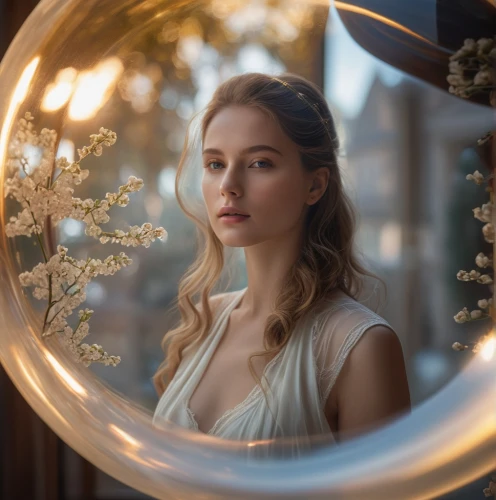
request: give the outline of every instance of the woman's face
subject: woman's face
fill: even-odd
[[[297,147],[271,118],[258,109],[242,106],[230,106],[220,111],[211,121],[206,131],[203,144],[203,167],[202,190],[210,222],[214,232],[223,244],[232,247],[246,247],[272,239],[284,239],[284,235],[291,231],[302,230],[306,212],[308,208],[307,201],[311,184],[311,176],[303,169]],[[227,219],[218,216],[218,211],[225,205],[235,207],[250,216],[239,223],[230,223]]]

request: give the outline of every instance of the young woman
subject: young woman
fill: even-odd
[[[396,333],[385,320],[357,300],[366,277],[377,278],[360,264],[353,245],[356,225],[353,207],[343,188],[337,157],[338,141],[331,113],[319,88],[300,76],[288,73],[274,77],[256,72],[233,77],[220,86],[205,110],[196,136],[201,151],[195,156],[187,136],[176,179],[176,194],[181,207],[200,229],[204,242],[195,261],[180,282],[177,303],[181,314],[181,325],[165,334],[162,346],[167,356],[153,378],[160,399],[154,415],[154,424],[167,420],[196,431],[225,439],[252,440],[331,434],[336,442],[381,425],[410,409],[410,395],[401,345]],[[210,295],[224,268],[226,249],[243,247],[249,286],[239,291]],[[179,186],[193,182],[200,174],[203,208],[196,216],[181,197]],[[192,168],[189,181],[184,180],[187,168]],[[194,294],[200,294],[199,304],[191,300]]]

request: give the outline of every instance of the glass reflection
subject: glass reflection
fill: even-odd
[[[65,137],[58,152],[69,155],[70,143],[79,144],[98,124],[114,128],[121,139],[118,151],[108,152],[105,167],[82,188],[78,196],[98,197],[113,189],[122,165],[128,165],[145,180],[145,189],[135,201],[132,213],[115,213],[114,224],[132,223],[153,218],[170,232],[169,242],[136,251],[134,276],[123,286],[119,280],[104,280],[96,285],[93,299],[100,313],[94,318],[93,329],[99,341],[124,358],[117,372],[97,366],[90,368],[120,393],[151,410],[157,401],[150,379],[163,355],[158,347],[164,332],[173,327],[179,317],[168,309],[176,294],[176,283],[194,257],[195,229],[178,208],[173,195],[174,169],[178,162],[187,120],[206,104],[217,84],[237,72],[295,70],[317,81],[323,71],[323,85],[344,139],[341,162],[362,213],[359,241],[376,272],[387,280],[389,290],[395,290],[382,314],[401,332],[415,405],[442,389],[462,368],[465,359],[448,348],[463,333],[453,322],[454,303],[465,303],[472,291],[456,283],[456,272],[463,260],[471,257],[477,244],[470,208],[477,205],[477,195],[460,176],[479,167],[478,158],[464,152],[494,122],[490,110],[470,105],[413,79],[369,55],[347,35],[334,11],[329,15],[325,32],[317,22],[323,15],[308,2],[249,5],[245,2],[211,2],[206,16],[196,16],[187,9],[178,8],[173,22],[164,16],[121,37],[113,49],[121,62],[107,73],[95,71],[102,58],[95,44],[109,42],[103,38],[89,46],[77,72],[94,71],[98,76],[79,87],[94,90],[100,97],[88,106],[88,95],[80,102],[74,88],[70,119],[62,117],[69,105],[69,85],[76,81],[67,72],[68,62],[49,59],[50,76],[28,99],[45,104],[43,119]],[[41,59],[29,63],[11,102],[1,135],[0,158],[6,148],[4,140]],[[102,257],[108,252],[82,237],[75,225],[60,226],[54,240],[69,240],[76,255]],[[35,249],[19,241],[19,268],[36,260]],[[143,2],[116,19],[139,23],[139,15],[148,15]],[[463,223],[475,245],[461,248],[456,237],[458,224]],[[246,286],[242,256],[237,255],[239,273],[231,283],[233,290]],[[85,29],[85,37],[98,34],[105,22],[101,19]],[[325,58],[319,58],[315,49],[325,36]],[[489,357],[495,342],[489,342],[482,352]]]

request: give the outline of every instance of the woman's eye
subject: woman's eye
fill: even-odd
[[[266,168],[267,168],[271,166],[272,165],[268,162],[260,160],[261,161],[257,161],[253,163],[256,164],[265,164],[265,167],[263,166],[258,168]]]
[[[205,166],[209,169],[212,170],[219,170],[222,164],[220,162],[214,161],[208,161]],[[255,162],[251,165],[255,165],[259,164],[257,168],[264,169],[265,169],[271,166],[271,163],[266,161],[260,160]],[[218,169],[214,166],[216,165],[220,166]]]
[[[212,165],[216,165],[214,164],[220,165],[220,163],[215,161],[210,161],[212,162],[208,162],[206,166],[207,166],[207,168],[211,166]],[[217,170],[217,168],[212,168],[212,170]]]

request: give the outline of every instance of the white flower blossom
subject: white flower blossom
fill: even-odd
[[[487,309],[489,307],[489,303],[487,299],[482,299],[477,302],[479,309]]]
[[[477,54],[478,56],[482,56],[488,54],[493,48],[495,44],[494,40],[490,38],[481,38],[476,41],[477,48]]]
[[[465,88],[470,86],[473,84],[473,80],[469,78],[464,78],[459,74],[455,74],[453,75],[449,75],[447,78],[448,83],[455,87],[460,87]]]
[[[83,320],[74,332],[71,327],[67,326],[63,327],[63,337],[66,345],[76,361],[88,366],[93,362],[100,362],[106,365],[116,366],[121,360],[120,356],[109,356],[108,353],[103,350],[102,346],[96,344],[90,345],[80,343],[89,333],[89,326],[87,322]]]
[[[449,92],[463,98],[469,98],[474,94],[487,93],[489,105],[496,106],[496,74],[493,69],[496,58],[496,36],[492,38],[482,38],[475,41],[471,39],[466,39],[462,48],[450,57],[449,69],[450,73],[446,80],[450,83]],[[473,210],[474,217],[485,223],[482,230],[485,241],[494,245],[495,239],[495,229],[492,223],[492,204],[494,189],[492,185],[493,179],[484,190],[491,194],[491,201]],[[461,324],[474,320],[493,318],[492,298],[478,300],[477,304],[479,308],[470,311],[465,307],[454,316],[454,320]],[[482,274],[474,270],[467,272],[461,269],[457,274],[457,279],[464,281],[476,280],[478,284],[493,285],[493,278],[488,274]],[[481,252],[475,258],[476,265],[480,268],[492,267],[493,255],[487,256]],[[496,497],[496,474],[492,474],[488,488],[483,489],[484,497]],[[477,185],[483,184],[487,179],[477,170],[471,174],[466,175],[466,179],[472,181]],[[476,342],[472,349],[473,354],[480,352],[490,335],[485,335]],[[477,141],[477,146],[482,147],[493,138],[493,134],[489,132]],[[459,342],[454,342],[451,348],[457,351],[465,351],[470,347]],[[487,177],[488,181],[494,177],[494,173]],[[495,290],[490,286],[491,293]]]
[[[494,498],[496,495],[496,477],[495,479],[489,482],[489,486],[488,487],[483,489],[484,496],[487,498],[492,497]]]
[[[480,319],[482,316],[482,311],[480,310],[472,310],[470,313],[471,319],[473,320]]]
[[[486,242],[490,243],[494,243],[494,235],[495,237],[494,227],[492,223],[487,223],[482,229],[483,234]]]
[[[47,264],[40,263],[31,272],[21,273],[20,278],[22,286],[29,286],[38,285],[39,289],[48,289],[49,276],[51,280],[52,300],[57,302],[50,310],[52,314],[48,316],[48,330],[42,335],[49,336],[63,328],[59,321],[66,317],[86,299],[85,289],[90,280],[99,275],[112,275],[123,267],[129,265],[133,262],[123,252],[118,256],[111,255],[102,262],[100,259],[76,260],[66,255],[67,249],[59,245],[57,254],[52,257]],[[93,310],[86,309],[80,312],[80,318],[86,321],[91,317]],[[34,296],[41,295],[41,290]],[[67,293],[70,289],[71,293]]]
[[[113,205],[128,206],[130,193],[138,191],[143,187],[143,180],[131,175],[126,184],[119,187],[118,193],[107,193],[104,200],[73,198],[74,186],[79,184],[89,176],[89,170],[81,170],[80,163],[87,155],[101,156],[104,147],[112,146],[116,141],[116,133],[102,127],[97,134],[90,135],[90,145],[78,150],[79,161],[69,162],[66,157],[55,158],[56,132],[45,128],[38,134],[34,128],[31,114],[27,113],[19,122],[19,127],[9,148],[6,166],[5,196],[15,200],[22,206],[16,216],[11,216],[5,227],[7,237],[41,235],[46,221],[49,217],[54,226],[67,217],[85,222],[87,235],[97,238],[103,243],[110,241],[129,246],[143,245],[147,247],[157,238],[163,239],[168,233],[161,227],[154,229],[150,223],[145,223],[141,226],[132,226],[128,232],[118,230],[106,234],[99,226],[111,220],[107,213]],[[118,255],[110,255],[102,261],[98,259],[77,260],[69,256],[67,247],[58,244],[56,255],[47,258],[40,240],[45,262],[37,264],[34,268],[19,275],[19,281],[22,287],[34,287],[33,295],[36,299],[49,301],[42,332],[42,338],[57,334],[65,343],[76,361],[88,366],[94,361],[115,367],[122,359],[118,356],[111,356],[98,344],[89,345],[81,342],[89,333],[89,321],[95,311],[86,308],[78,311],[79,322],[74,330],[65,320],[86,298],[86,285],[98,275],[113,275],[122,268],[132,264],[132,260],[123,252]],[[24,157],[24,147],[28,144],[41,149],[42,153],[40,163],[33,168]]]
[[[476,257],[475,261],[476,265],[480,268],[485,268],[493,265],[492,264],[492,263],[488,256],[487,257],[484,253],[480,252]]]
[[[490,72],[489,67],[480,70],[475,76],[473,81],[474,85],[478,85],[482,86],[489,85],[492,83],[492,76]]]
[[[132,192],[138,191],[142,188],[144,184],[142,179],[139,179],[134,176],[130,176],[128,179],[128,184]]]
[[[94,134],[90,135],[91,142],[90,146],[84,146],[81,150],[77,150],[79,156],[81,160],[90,154],[94,154],[96,156],[100,156],[103,151],[103,146],[110,146],[116,143],[116,133],[102,127],[99,131],[99,134]]]
[[[157,238],[164,240],[169,235],[164,228],[160,227],[153,229],[151,223],[144,223],[141,227],[137,226],[132,226],[128,232],[123,231],[118,229],[111,233],[104,233],[104,235],[99,238],[101,243],[116,242],[126,246],[136,247],[141,245],[148,248],[153,241]]]
[[[457,274],[457,279],[461,281],[476,281],[483,284],[492,284],[492,279],[488,274],[481,275],[480,271],[472,270],[469,272],[461,270]]]
[[[127,206],[130,200],[128,194],[134,192],[139,191],[143,186],[143,180],[139,179],[134,176],[130,176],[127,183],[119,188],[118,193],[106,193],[105,200],[82,200],[78,198],[73,198],[72,201],[73,208],[70,217],[85,222],[87,226],[85,230],[85,234],[99,239],[103,243],[107,243],[108,241],[119,242],[119,238],[124,237],[124,233],[105,233],[99,226],[109,221],[108,211],[114,204],[122,207]],[[158,237],[162,239],[167,234],[163,228],[157,228],[139,243],[149,247],[149,243]],[[152,231],[151,226],[147,232]]]
[[[463,75],[464,67],[459,61],[451,61],[449,64],[449,69],[450,73],[457,75]]]
[[[474,217],[483,222],[491,222],[492,220],[492,203],[487,203],[482,205],[482,207],[478,207],[473,209]]]
[[[461,281],[469,281],[476,280],[480,277],[481,273],[475,270],[472,270],[469,272],[462,270],[460,270],[457,274],[457,279]]]
[[[472,56],[477,54],[477,44],[474,39],[465,39],[464,44],[458,51],[449,58],[450,61],[456,61],[460,59],[464,58],[468,56]]]
[[[483,284],[489,284],[493,283],[493,281],[491,277],[489,275],[485,274],[483,276],[482,274],[478,280],[477,278],[477,282]]]
[[[94,311],[89,309],[83,309],[85,310],[80,310],[78,313],[79,318],[83,320],[81,321],[87,321],[92,315]]]
[[[471,318],[470,314],[467,308],[465,307],[454,316],[454,320],[458,323],[464,323],[470,320]]]
[[[477,185],[481,185],[484,181],[485,178],[484,177],[477,169],[473,174],[468,174],[466,177],[467,180],[471,180],[475,182]]]
[[[472,39],[466,39],[463,46],[454,54],[449,59],[449,74],[446,79],[450,85],[449,92],[463,98],[469,98],[472,94],[489,91],[489,96],[490,104],[493,103],[494,90],[490,92],[496,84],[494,73],[491,64],[492,58],[495,53],[495,39],[487,38],[481,38],[476,41]]]

